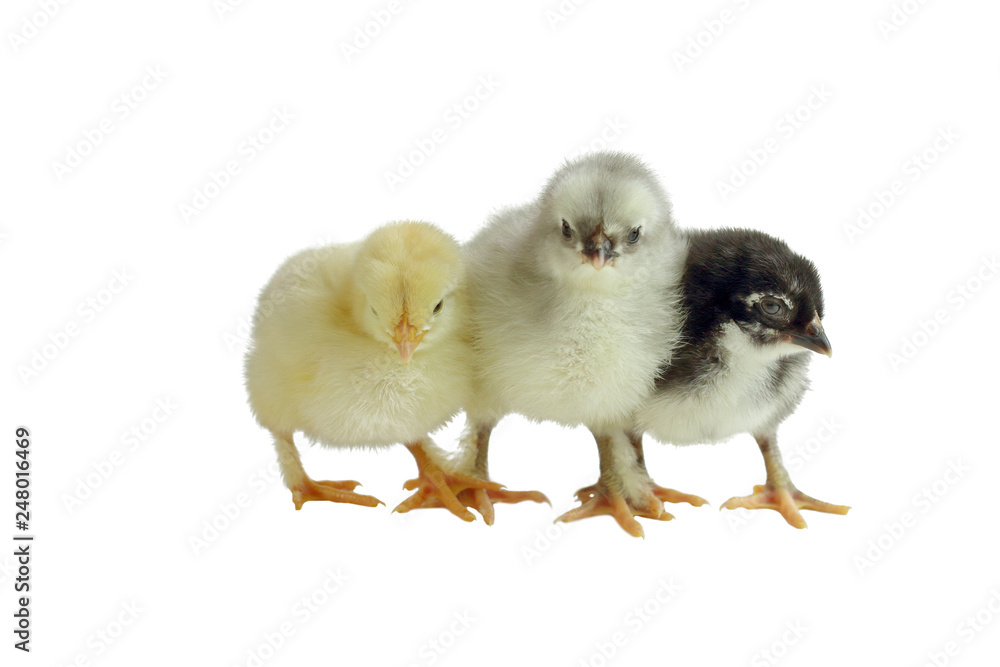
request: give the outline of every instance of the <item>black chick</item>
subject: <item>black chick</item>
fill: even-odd
[[[658,440],[678,445],[717,442],[747,431],[755,437],[763,456],[767,475],[765,484],[756,486],[752,495],[728,499],[722,508],[776,509],[792,527],[806,528],[800,508],[846,515],[848,507],[821,502],[798,491],[789,478],[776,443],[778,425],[796,409],[808,387],[807,369],[812,351],[831,356],[831,347],[821,323],[824,310],[819,274],[811,261],[791,251],[783,241],[757,231],[737,229],[691,232],[683,287],[686,317],[681,346],[674,350],[670,364],[661,369],[654,394],[637,416],[638,427],[632,437],[640,468],[644,468],[640,435],[645,431]]]

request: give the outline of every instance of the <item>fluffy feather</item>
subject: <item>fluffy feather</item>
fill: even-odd
[[[764,458],[768,481],[749,496],[729,499],[722,507],[768,508],[778,510],[790,525],[805,528],[799,509],[844,514],[849,508],[819,501],[798,491],[789,478],[777,446],[777,426],[795,410],[808,387],[807,369],[811,350],[828,354],[831,348],[820,323],[824,307],[819,275],[811,261],[791,251],[784,242],[757,231],[736,229],[689,233],[690,247],[683,282],[685,320],[682,345],[663,366],[656,383],[656,391],[637,415],[637,433],[645,431],[658,440],[680,445],[719,442],[742,432],[754,435]],[[641,436],[634,439],[640,464],[642,460]]]
[[[805,348],[780,340],[781,332],[757,319],[753,305],[764,294],[780,295],[787,300],[795,313],[788,326],[803,328],[815,317],[822,318],[824,307],[818,272],[810,261],[792,252],[784,242],[754,230],[723,229],[706,232],[689,232],[690,250],[684,273],[684,344],[661,369],[656,392],[638,415],[639,426],[657,439],[679,445],[718,442],[740,433],[760,433],[777,427],[797,406],[808,387],[807,367],[811,356]]]
[[[463,436],[459,464],[483,479],[488,478],[487,451],[491,429],[507,414],[519,413],[535,421],[549,420],[568,426],[587,425],[597,440],[602,470],[601,496],[606,491],[619,495],[626,479],[605,480],[621,451],[631,451],[628,440],[620,441],[624,426],[653,390],[658,364],[669,357],[680,323],[678,288],[686,249],[672,222],[670,202],[652,172],[634,156],[603,151],[566,164],[554,174],[534,203],[499,211],[465,247],[470,289],[470,317],[474,351],[474,393],[467,404],[468,426]],[[475,507],[489,513],[495,494],[477,494]]]
[[[252,343],[246,357],[245,376],[250,405],[259,423],[273,433],[286,485],[291,489],[297,508],[308,499],[374,504],[374,498],[352,494],[337,486],[337,494],[320,487],[347,483],[312,483],[302,468],[292,437],[297,430],[322,445],[383,447],[402,442],[410,447],[424,473],[424,462],[431,466],[436,456],[425,456],[435,449],[428,436],[457,413],[470,392],[470,353],[465,327],[462,257],[458,246],[452,238],[429,223],[401,222],[383,226],[361,242],[306,250],[287,260],[262,291],[253,324]]]
[[[501,211],[465,247],[469,276],[472,331],[475,349],[476,391],[469,408],[475,419],[492,422],[513,411],[535,420],[549,420],[570,426],[584,424],[599,430],[625,419],[652,390],[655,370],[670,347],[671,331],[679,330],[675,291],[670,288],[670,271],[679,282],[685,249],[675,233],[668,200],[652,173],[634,157],[616,153],[599,153],[561,167],[534,203]],[[598,271],[583,257],[584,243],[600,224],[620,254],[610,266]],[[626,242],[630,230],[641,228],[641,237],[635,245]],[[572,237],[567,239],[561,231],[563,219],[572,227]]]

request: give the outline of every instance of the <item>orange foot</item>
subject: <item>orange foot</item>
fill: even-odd
[[[418,477],[404,482],[404,489],[417,491],[397,506],[394,511],[404,513],[417,508],[443,506],[464,521],[473,521],[475,517],[456,496],[466,491],[501,492],[502,485],[462,473],[445,471],[424,452],[422,448],[418,446],[409,448],[416,460],[418,467]]]
[[[827,513],[844,515],[848,513],[850,506],[836,505],[817,500],[801,492],[793,486],[770,486],[766,485],[755,485],[752,495],[731,498],[721,505],[720,509],[734,509],[738,508],[757,509],[770,509],[778,511],[791,526],[801,529],[808,527],[799,510],[804,509]]]
[[[487,525],[493,525],[495,520],[494,503],[518,503],[528,501],[551,504],[548,498],[539,491],[511,491],[504,488],[495,489],[489,488],[465,488],[455,493],[457,500],[466,507],[474,509],[480,513]],[[427,497],[418,505],[407,509],[419,509],[439,507],[445,507],[444,503],[437,497]],[[406,488],[415,488],[417,480],[408,480]],[[481,477],[472,478],[481,481]]]
[[[635,537],[644,537],[644,530],[635,517],[641,517],[665,521],[671,520],[675,517],[664,510],[662,501],[652,489],[644,504],[629,501],[620,492],[611,490],[600,483],[582,488],[575,495],[582,505],[561,515],[555,520],[567,522],[602,515],[611,515],[626,532]],[[702,499],[692,496],[703,503]],[[671,491],[666,488],[661,491]]]
[[[698,496],[677,491],[673,489],[665,488],[654,484],[652,488],[652,493],[660,500],[664,502],[677,503],[687,503],[693,506],[698,507],[708,504],[708,501]]]
[[[528,501],[551,504],[548,498],[542,493],[538,491],[511,491],[504,488],[497,489],[481,488],[468,488],[457,493],[456,497],[464,506],[477,510],[482,516],[486,525],[493,525],[495,518],[494,503],[508,503],[513,504]],[[443,506],[437,498],[430,498],[421,507],[438,507]]]
[[[306,477],[305,481],[291,489],[293,502],[297,510],[301,509],[304,503],[310,501],[325,501],[347,503],[373,507],[385,503],[372,496],[352,492],[360,483],[356,481],[315,481]]]

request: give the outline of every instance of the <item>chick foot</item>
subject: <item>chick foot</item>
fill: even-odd
[[[654,484],[652,488],[652,494],[663,502],[678,503],[687,503],[695,507],[699,507],[708,504],[708,501],[701,497],[694,495],[659,486]]]
[[[528,501],[551,504],[548,498],[542,493],[538,491],[511,491],[504,488],[494,489],[479,488],[473,489],[463,489],[456,494],[457,499],[466,507],[474,509],[481,514],[485,523],[492,526],[495,520],[494,503],[505,503],[514,504]],[[442,507],[442,503],[437,498],[429,498],[420,506],[421,508]]]
[[[662,501],[651,491],[643,504],[630,501],[619,491],[609,489],[604,483],[600,483],[579,489],[575,494],[581,505],[561,515],[556,521],[568,522],[601,515],[611,515],[623,530],[635,537],[644,537],[644,530],[635,517],[640,517],[666,521],[674,519],[673,515],[665,511]]]
[[[497,492],[502,491],[502,485],[459,472],[446,471],[427,454],[420,444],[406,446],[417,461],[418,477],[405,482],[403,488],[407,490],[416,490],[416,492],[397,506],[393,511],[403,513],[413,509],[431,507],[444,507],[464,521],[473,521],[475,517],[457,496],[466,491],[480,491]]]
[[[360,483],[352,480],[346,481],[316,481],[306,477],[302,482],[291,488],[293,502],[297,510],[301,510],[304,503],[310,501],[325,501],[345,503],[374,507],[383,503],[375,497],[352,492]]]
[[[754,509],[771,509],[779,512],[790,526],[801,529],[806,528],[807,525],[799,510],[803,509],[826,513],[846,515],[851,507],[840,505],[836,505],[815,499],[801,492],[792,485],[765,485],[755,485],[752,495],[731,498],[721,505],[720,509],[735,509],[739,508]]]

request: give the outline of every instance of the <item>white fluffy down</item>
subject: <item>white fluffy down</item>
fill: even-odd
[[[470,419],[490,423],[514,411],[534,420],[550,420],[566,425],[584,425],[599,430],[629,422],[631,415],[651,392],[657,368],[675,345],[681,319],[678,309],[678,289],[686,247],[674,230],[667,201],[658,185],[629,173],[599,173],[583,178],[565,178],[567,185],[558,190],[553,200],[502,210],[465,246],[475,355],[475,394],[468,407]],[[581,217],[600,218],[627,230],[629,225],[642,226],[644,235],[639,244],[615,259],[614,265],[597,271],[560,236],[560,207]],[[608,184],[615,196],[599,197],[594,194]]]
[[[639,426],[658,441],[680,445],[718,442],[743,433],[764,433],[775,427],[795,406],[808,386],[805,363],[790,369],[788,379],[777,394],[771,383],[770,369],[778,358],[792,354],[805,356],[812,353],[791,344],[785,344],[761,347],[755,344],[733,323],[724,325],[720,348],[723,362],[718,372],[711,374],[697,387],[684,386],[659,393],[648,401],[638,415]]]

